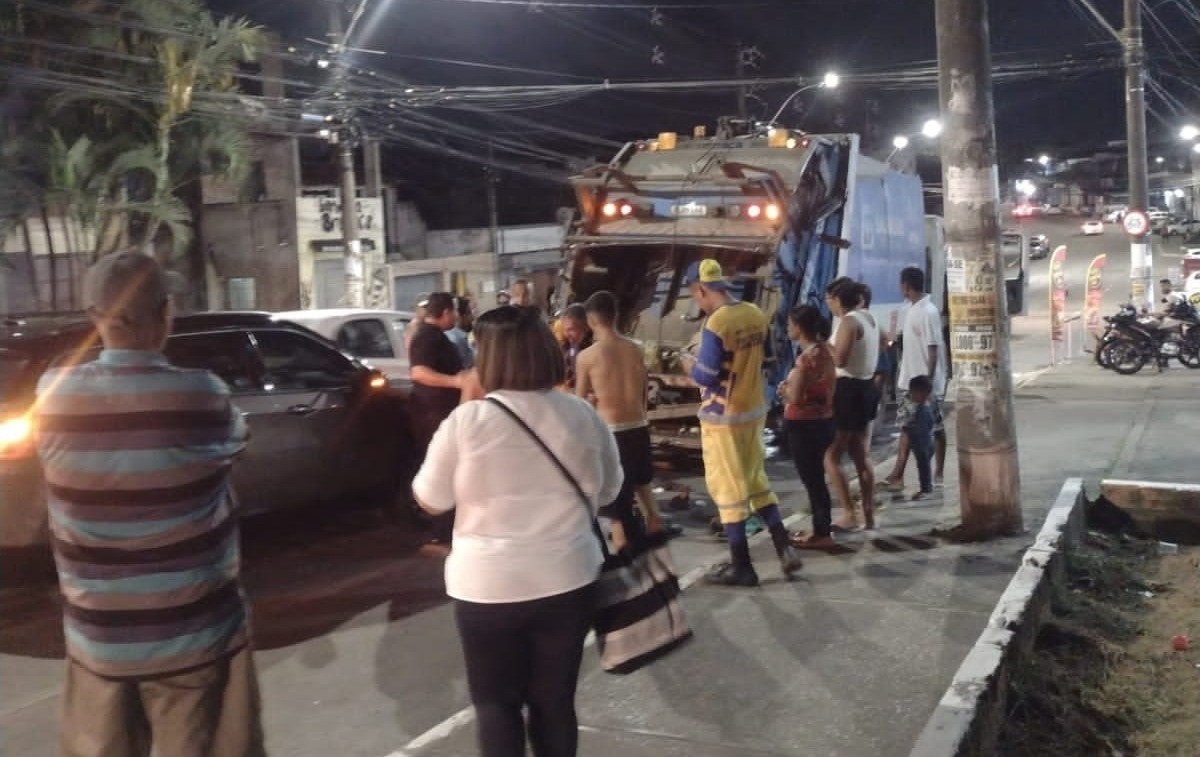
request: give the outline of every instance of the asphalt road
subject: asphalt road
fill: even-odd
[[[271,752],[294,757],[335,753],[373,757],[412,750],[441,729],[454,728],[466,689],[457,639],[441,582],[442,559],[421,548],[421,529],[410,521],[385,518],[379,513],[348,508],[340,512],[290,513],[245,522],[245,574],[253,612]],[[5,732],[6,752],[31,757],[52,756],[63,648],[56,589],[52,584],[6,591],[0,598],[0,710],[0,729]],[[1101,236],[1085,237],[1078,233],[1079,217],[1049,217],[1006,222],[1006,227],[1049,235],[1052,247],[1067,244],[1068,312],[1082,310],[1086,267],[1096,254],[1108,253],[1106,312],[1127,292],[1128,241],[1113,225]],[[1048,260],[1030,262],[1027,313],[1013,319],[1013,373],[1027,375],[1049,364]],[[687,532],[674,549],[683,572],[719,555],[721,548],[701,519],[678,515]],[[1156,278],[1179,264],[1179,244],[1155,242]],[[699,486],[695,469],[663,469],[660,480]],[[784,491],[794,488],[789,464],[776,459],[770,473]]]

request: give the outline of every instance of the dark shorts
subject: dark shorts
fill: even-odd
[[[606,517],[617,519],[633,517],[634,500],[634,487],[649,484],[653,479],[653,463],[650,434],[648,426],[643,427],[614,432],[624,477],[624,481],[617,499],[607,506],[600,508],[599,513]]]
[[[879,399],[878,390],[872,379],[858,379],[847,377],[838,377],[834,397],[834,416],[835,426],[838,431],[857,432],[865,431],[869,423],[875,419]]]

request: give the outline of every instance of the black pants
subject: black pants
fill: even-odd
[[[831,536],[832,503],[824,472],[824,454],[833,440],[835,431],[834,422],[830,419],[816,420],[790,420],[785,422],[788,444],[798,474],[807,492],[812,512],[814,536],[822,537]]]
[[[455,601],[457,623],[465,659],[470,696],[476,711],[479,748],[481,757],[525,757],[526,730],[536,757],[575,757],[578,742],[575,696],[585,637],[591,625],[596,598],[595,583],[567,593],[525,602],[490,604]],[[523,707],[528,709],[528,725],[522,715]]]
[[[411,420],[411,428],[414,441],[420,451],[421,460],[423,461],[434,435],[442,422],[452,410],[433,408],[423,408],[412,411]],[[452,537],[456,511],[451,510],[445,513],[431,516],[431,537],[444,544],[450,544]]]

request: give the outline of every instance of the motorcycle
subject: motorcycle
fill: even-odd
[[[1161,320],[1153,316],[1140,315],[1132,305],[1123,305],[1116,315],[1105,317],[1106,327],[1096,347],[1095,358],[1098,364],[1124,375],[1135,374],[1153,359],[1161,372],[1172,359],[1177,359],[1188,368],[1200,369],[1200,316],[1192,305],[1182,300],[1170,306],[1167,314]]]

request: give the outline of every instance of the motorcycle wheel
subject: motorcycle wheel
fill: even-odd
[[[1180,353],[1178,356],[1178,361],[1190,369],[1200,369],[1200,338],[1193,334],[1189,334],[1182,342],[1180,348]]]
[[[1093,351],[1093,357],[1096,364],[1103,368],[1108,369],[1112,367],[1107,358],[1107,353],[1105,349],[1111,342],[1107,340],[1099,340]]]
[[[1106,365],[1116,372],[1123,375],[1132,375],[1141,370],[1147,362],[1147,357],[1144,351],[1133,340],[1121,339],[1107,343],[1102,349],[1105,354],[1102,359]]]

